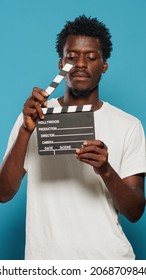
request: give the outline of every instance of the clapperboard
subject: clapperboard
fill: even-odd
[[[84,141],[91,139],[95,139],[94,128],[94,120],[92,106],[90,105],[86,105],[82,106],[70,106],[62,107],[46,108],[42,108],[44,115],[44,120],[37,119],[36,124],[37,129],[38,149],[38,153],[41,155],[47,155],[68,154],[75,153],[75,149],[81,147]],[[71,70],[73,66],[72,62],[67,62],[64,66],[59,73],[48,87],[46,91],[49,97],[56,88],[65,77],[67,73]]]
[[[51,155],[66,154],[70,154],[75,153],[76,148],[80,148],[85,140],[95,139],[94,126],[94,119],[92,107],[91,105],[86,105],[82,106],[75,106],[61,107],[47,108],[43,108],[44,114],[44,120],[37,119],[37,127],[38,149],[38,153],[41,155]]]

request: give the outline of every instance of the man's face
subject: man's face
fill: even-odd
[[[107,66],[103,60],[103,56],[99,40],[93,37],[76,35],[70,35],[67,40],[63,50],[63,54],[62,63],[63,65],[70,61],[75,65],[66,77],[66,82],[73,95],[77,97],[84,96],[88,96],[93,90],[97,89],[97,87],[101,77],[101,74],[106,71],[107,68],[104,66]]]

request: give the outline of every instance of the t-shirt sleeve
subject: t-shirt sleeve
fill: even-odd
[[[18,135],[19,129],[23,122],[23,118],[22,114],[20,114],[17,119],[12,129],[9,137],[7,146],[4,157],[6,156],[9,151],[12,147]]]
[[[138,119],[135,124],[130,128],[127,136],[125,140],[123,158],[122,157],[121,168],[121,177],[123,178],[134,175],[134,174],[145,173],[146,173],[146,143],[144,131],[141,123]]]

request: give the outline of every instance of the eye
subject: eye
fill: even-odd
[[[77,59],[77,56],[67,56],[68,59],[71,60]]]
[[[90,61],[94,61],[98,58],[94,57],[88,57],[86,58]]]

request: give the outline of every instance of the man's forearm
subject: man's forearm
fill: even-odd
[[[144,178],[142,174],[131,176],[126,178],[122,180],[119,176],[113,169],[109,164],[109,171],[105,174],[101,176],[111,195],[116,208],[121,213],[127,217],[130,221],[134,222],[140,218],[144,210],[145,205],[144,194]]]
[[[5,202],[13,198],[14,194],[15,195],[19,188],[23,177],[25,175],[25,171],[23,166],[26,153],[26,151],[29,139],[30,139],[31,133],[29,132],[22,126],[19,131],[18,136],[13,146],[4,160],[4,161],[1,166],[0,171],[0,200],[1,202]]]

